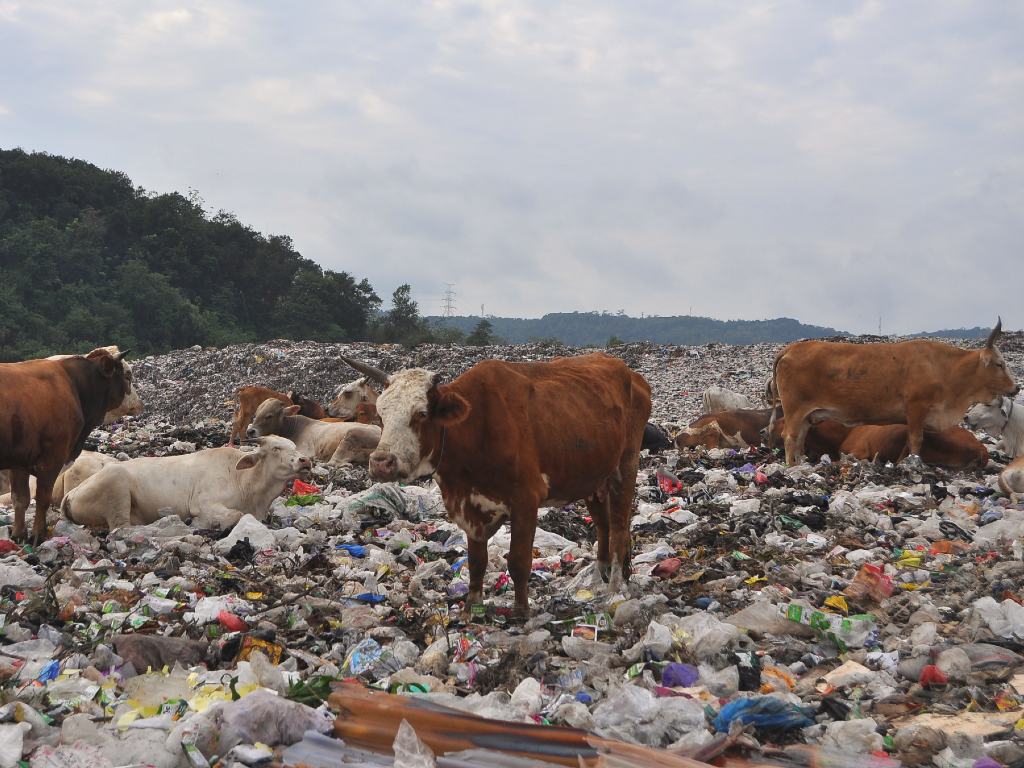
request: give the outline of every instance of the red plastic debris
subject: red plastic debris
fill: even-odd
[[[247,623],[242,619],[229,611],[223,610],[218,613],[219,624],[229,631],[248,631],[249,627]]]
[[[683,484],[680,480],[670,473],[662,469],[658,469],[656,474],[659,487],[664,494],[673,495],[683,489]]]
[[[949,681],[947,676],[935,665],[930,664],[923,667],[919,678],[919,682],[923,687],[940,686],[947,685]]]
[[[318,494],[321,492],[319,487],[314,484],[304,482],[298,479],[293,481],[292,495],[307,495]]]
[[[676,556],[671,558],[667,558],[659,562],[652,571],[652,575],[663,578],[667,578],[672,576],[678,572],[682,564],[682,560]]]
[[[10,539],[2,539],[0,542],[0,554],[7,554],[19,550],[21,547]]]

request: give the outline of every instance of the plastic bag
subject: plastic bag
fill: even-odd
[[[736,699],[724,705],[713,721],[714,729],[721,733],[727,733],[732,722],[738,720],[745,725],[753,724],[758,728],[772,728],[786,730],[805,727],[814,724],[811,710],[795,706],[780,698],[771,696]]]

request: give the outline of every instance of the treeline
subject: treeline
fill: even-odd
[[[755,321],[723,321],[705,317],[681,316],[635,318],[622,314],[590,312],[553,313],[534,319],[489,317],[493,333],[513,343],[552,339],[573,346],[602,346],[619,342],[648,341],[667,344],[696,345],[714,342],[737,344],[768,342],[783,343],[805,338],[824,338],[843,334],[831,328],[803,324],[794,319],[784,318]],[[429,318],[438,327],[448,327],[463,332],[470,332],[479,321],[479,317]]]
[[[115,341],[142,354],[197,344],[217,345],[276,337],[330,340],[363,339],[370,334],[382,302],[369,283],[344,272],[324,270],[295,251],[288,236],[263,236],[226,213],[208,216],[197,199],[175,194],[152,194],[134,186],[124,173],[103,170],[82,161],[12,150],[0,152],[0,358],[8,360],[86,349]]]
[[[144,355],[198,344],[216,346],[275,338],[327,341],[366,340],[412,344],[433,341],[485,344],[495,341],[486,322],[475,322],[476,333],[436,327],[423,318],[407,284],[396,289],[387,312],[369,282],[342,271],[325,270],[296,251],[287,236],[264,236],[225,212],[209,216],[198,197],[178,194],[153,194],[135,186],[126,175],[77,160],[18,150],[0,150],[0,362],[82,351],[113,342]]]

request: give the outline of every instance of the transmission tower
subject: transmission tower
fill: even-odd
[[[446,318],[450,318],[454,316],[455,306],[455,298],[456,296],[454,283],[446,283],[446,288],[444,295],[442,307],[443,311],[443,316]]]

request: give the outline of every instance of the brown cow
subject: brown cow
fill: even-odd
[[[322,419],[328,415],[319,403],[303,395],[294,392],[282,393],[262,386],[246,386],[237,390],[235,398],[236,409],[229,437],[229,445],[233,445],[236,437],[240,440],[246,434],[246,429],[251,422],[258,408],[265,400],[273,398],[289,405],[300,405],[299,414],[314,419]]]
[[[385,428],[379,445],[368,461],[371,477],[381,481],[410,481],[425,475],[435,476],[450,518],[467,533],[471,585],[465,607],[481,602],[483,578],[488,560],[487,541],[507,519],[512,535],[507,567],[515,585],[515,613],[528,614],[528,589],[538,508],[585,499],[597,529],[598,569],[612,591],[619,590],[630,565],[629,526],[642,437],[652,407],[648,383],[618,359],[598,353],[535,363],[513,363],[495,360],[482,361],[450,383],[441,383],[438,375],[418,367],[390,375],[347,358],[343,360],[385,386],[376,404]]]
[[[790,343],[775,358],[771,388],[774,404],[780,404],[787,420],[785,436],[786,462],[794,465],[803,453],[806,435],[811,423],[829,418],[848,424],[907,424],[910,454],[920,455],[925,430],[940,431],[954,427],[973,404],[992,401],[998,395],[1014,395],[1018,390],[994,344],[1002,330],[1000,319],[982,350],[963,350],[936,340],[918,339],[896,343],[856,344],[813,340]]]
[[[836,461],[844,454],[862,460],[889,462],[899,462],[909,455],[907,425],[863,425],[849,427],[830,419],[811,425],[806,437],[806,452],[811,461],[817,461],[826,454]],[[925,432],[921,454],[922,460],[928,464],[955,469],[986,466],[989,457],[987,449],[971,432],[960,427],[954,427],[940,432]],[[777,420],[773,429],[771,444],[777,444],[785,431],[785,417]]]
[[[130,382],[126,379],[122,360],[126,353],[111,354],[104,348],[83,356],[75,356],[60,360],[35,360],[18,363],[0,364],[0,442],[0,469],[9,469],[15,514],[12,537],[22,541],[25,536],[25,512],[30,502],[29,475],[36,476],[36,509],[32,539],[36,545],[45,539],[46,519],[55,480],[64,467],[77,459],[90,432],[103,423],[105,414],[120,405],[130,390]]]
[[[692,422],[675,436],[674,442],[679,449],[701,446],[708,448],[733,448],[742,450],[752,445],[760,445],[763,438],[762,434],[769,424],[772,409],[741,409],[743,410],[721,411],[703,416]]]
[[[365,376],[338,388],[334,398],[330,402],[327,409],[330,416],[346,421],[355,420],[359,406],[365,404],[374,405],[379,397],[378,392]]]

